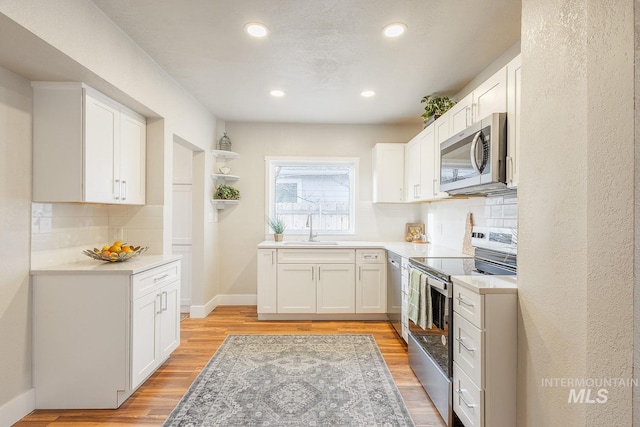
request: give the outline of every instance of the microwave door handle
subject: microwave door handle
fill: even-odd
[[[482,134],[482,132],[480,129],[475,135],[472,141],[470,149],[470,157],[471,165],[476,172],[479,176],[482,172],[480,169],[479,165],[477,163],[476,151],[478,142]]]

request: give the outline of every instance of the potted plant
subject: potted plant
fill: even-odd
[[[240,196],[239,190],[230,186],[224,185],[220,185],[216,190],[214,194],[214,199],[225,200],[238,200]]]
[[[275,218],[268,218],[267,222],[268,222],[269,227],[273,230],[274,234],[274,241],[278,242],[282,240],[283,234],[286,227],[284,220],[280,217],[276,216]]]
[[[424,108],[425,112],[421,115],[425,123],[425,127],[427,126],[455,105],[455,102],[451,100],[446,96],[438,96],[430,95],[422,98],[421,103],[425,104]]]

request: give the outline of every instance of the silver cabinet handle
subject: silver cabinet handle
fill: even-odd
[[[156,312],[156,314],[160,314],[162,311],[162,299],[161,294],[157,294],[155,299],[155,303],[156,303],[158,308]],[[160,299],[160,302],[158,302],[158,299]]]
[[[508,156],[507,159],[507,180],[509,183],[513,183],[513,158],[510,156]]]
[[[456,337],[456,341],[463,347],[468,351],[472,353],[474,353],[476,349],[474,348],[470,348],[466,346],[462,340],[458,337],[457,339]]]
[[[401,187],[399,188],[400,192],[400,201],[403,201],[403,196],[404,198],[403,192],[403,188]]]
[[[162,309],[162,311],[167,311],[168,307],[168,295],[167,291],[163,291],[162,294],[164,301],[164,306]]]
[[[418,184],[416,185],[417,189],[417,194],[416,198],[419,198],[420,196],[421,190],[420,186],[421,188],[420,184]]]
[[[462,394],[462,390],[460,389],[456,389],[456,393],[457,393],[461,400],[465,405],[468,408],[473,410],[477,405],[473,404],[471,405],[466,402]]]
[[[358,279],[360,282],[361,278],[361,271],[362,267],[358,267],[359,271],[358,272]]]
[[[276,252],[272,250],[271,253],[271,263],[273,266],[274,262],[274,252]]]
[[[474,307],[475,305],[471,303],[466,302],[461,296],[456,297],[456,298],[460,303],[469,307]]]
[[[318,266],[318,281],[322,280],[321,279],[321,268],[322,267]]]
[[[114,181],[114,187],[113,191],[115,200],[119,200],[121,195],[121,186],[119,178]],[[116,187],[117,189],[117,196],[116,193]]]
[[[313,282],[314,278],[314,273],[315,267],[312,266],[311,271],[311,279]]]
[[[154,283],[155,283],[164,279],[168,277],[169,277],[169,273],[165,274],[164,275],[153,279]]]
[[[122,199],[122,200],[126,200],[127,198],[127,183],[125,179],[124,181],[123,179],[122,184],[124,188]]]

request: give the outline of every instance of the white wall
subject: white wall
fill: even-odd
[[[31,312],[29,278],[31,211],[31,126],[32,92],[29,82],[0,67],[0,141],[0,234],[2,242],[0,248],[0,425],[3,417],[2,404],[28,392],[31,387]]]
[[[272,236],[265,233],[265,156],[339,156],[360,158],[356,227],[357,236],[340,236],[339,239],[366,240],[384,240],[399,241],[403,239],[405,222],[416,222],[419,218],[419,205],[394,205],[372,204],[372,165],[371,148],[378,142],[407,142],[421,130],[417,125],[323,125],[244,123],[226,122],[226,130],[232,141],[232,149],[240,154],[240,158],[229,163],[233,173],[242,177],[235,186],[241,191],[241,204],[226,209],[219,214],[220,248],[220,294],[256,294],[256,244]],[[285,231],[285,239],[293,239]],[[294,238],[299,240],[304,237],[299,235]]]
[[[520,315],[518,335],[518,425],[523,426],[631,426],[632,387],[607,387],[609,394],[606,404],[568,403],[570,386],[543,387],[542,380],[552,378],[632,378],[633,310],[634,105],[633,57],[634,41],[633,2],[629,0],[570,0],[522,0],[522,118],[520,155],[518,277]]]
[[[213,210],[210,204],[211,184],[205,172],[212,168],[209,150],[216,135],[216,122],[214,117],[171,78],[100,11],[92,1],[54,2],[31,0],[1,0],[0,5],[3,37],[21,44],[20,48],[3,51],[4,65],[34,80],[53,75],[77,79],[79,75],[88,84],[147,116],[147,202],[150,206],[121,210],[109,215],[110,226],[120,218],[124,233],[131,232],[131,239],[144,239],[152,233],[155,251],[169,253],[171,242],[172,153],[174,136],[178,136],[203,151],[194,160],[194,168],[200,172],[201,179],[194,183],[194,221],[200,221],[199,239],[193,243],[199,257],[194,257],[194,281],[200,285],[193,293],[194,303],[203,305],[215,295],[217,288],[215,241],[217,237],[217,224],[204,221]],[[0,127],[3,149],[10,150],[1,160],[8,164],[0,170],[3,186],[3,226],[11,237],[14,261],[9,269],[0,269],[0,338],[3,343],[13,343],[0,351],[0,414],[6,402],[22,394],[31,382],[29,338],[31,310],[28,300],[28,281],[31,213],[30,198],[31,163],[30,158],[30,131],[31,91],[27,82],[3,72],[0,81],[8,86],[1,99],[0,113],[6,126]],[[74,220],[63,220],[77,225],[78,221],[96,221],[102,225],[104,220],[90,214],[84,217],[72,208]],[[142,225],[148,223],[161,224],[150,231]],[[55,229],[68,236],[73,237],[61,227]],[[55,213],[51,216],[52,222],[60,218]],[[50,250],[50,239],[43,249]],[[39,52],[25,56],[24,52]]]

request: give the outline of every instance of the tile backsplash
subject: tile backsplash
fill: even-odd
[[[518,229],[518,214],[517,193],[490,197],[475,197],[457,200],[445,200],[422,205],[422,221],[426,224],[429,241],[435,244],[458,250],[462,248],[467,213],[472,213],[474,225],[479,226]]]
[[[163,220],[163,206],[148,205],[144,206],[127,206],[69,203],[32,203],[32,240],[31,249],[32,255],[31,268],[38,268],[85,259],[89,259],[81,253],[84,249],[99,247],[115,240],[127,241],[136,245],[149,246],[149,254],[162,252]]]

